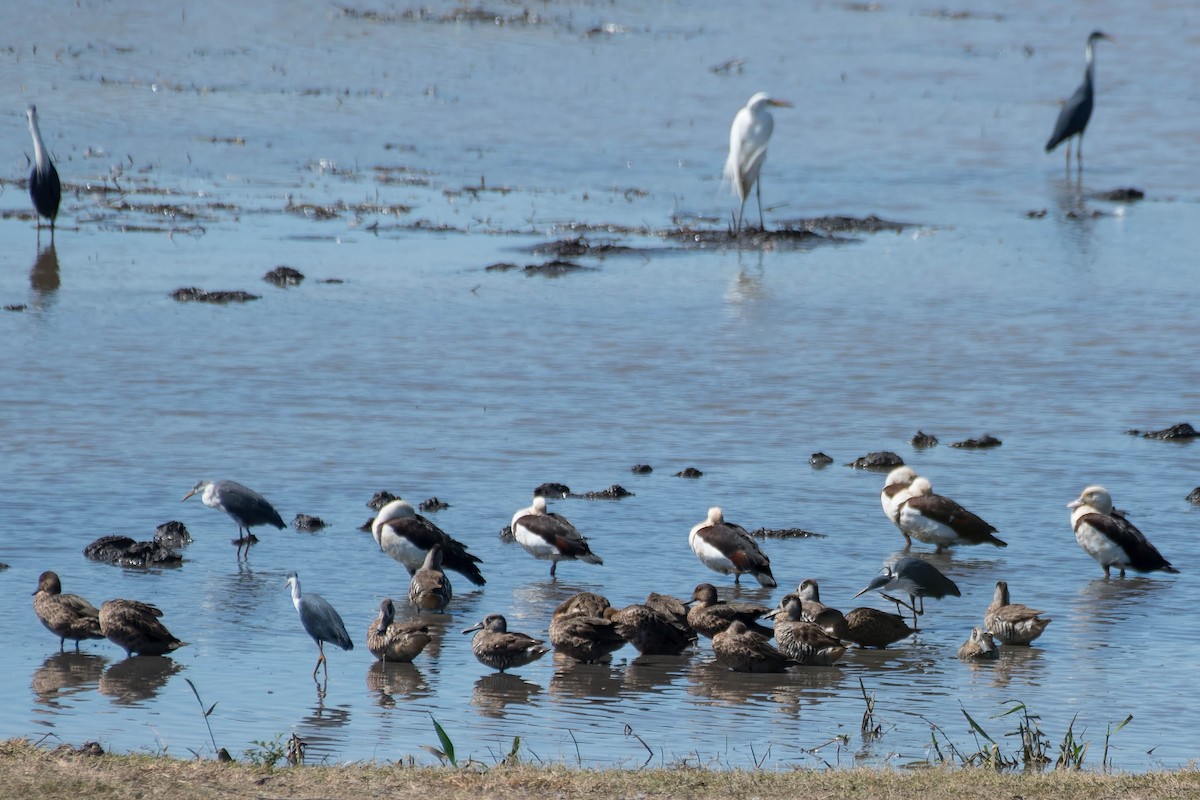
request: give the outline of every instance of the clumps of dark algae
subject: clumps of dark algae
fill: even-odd
[[[936,436],[928,434],[918,430],[917,434],[910,440],[910,444],[915,448],[928,448],[937,446],[939,442]]]
[[[889,470],[904,464],[903,459],[896,453],[889,451],[874,451],[851,462],[847,466],[856,469],[879,470]]]
[[[219,304],[226,304],[232,302],[246,302],[261,299],[260,297],[241,290],[225,291],[209,291],[194,287],[186,287],[175,290],[171,295],[174,300],[181,302],[201,302]]]
[[[630,468],[632,473],[641,475],[653,473],[653,469],[651,465],[643,464],[637,464]]]
[[[1095,194],[1096,199],[1118,202],[1134,202],[1144,199],[1145,195],[1144,191],[1133,187],[1123,187]]]
[[[986,449],[1000,446],[1002,441],[988,434],[984,434],[981,438],[973,438],[951,443],[949,446],[953,448],[972,449]]]
[[[385,490],[381,490],[376,492],[367,503],[366,505],[373,510],[378,511],[384,506],[393,501],[400,498]]]
[[[189,545],[192,541],[192,537],[182,522],[173,520],[157,526],[153,540],[166,547],[177,548]]]
[[[800,528],[794,528],[772,529],[763,527],[752,531],[750,535],[756,538],[777,539],[820,538],[825,538],[824,534],[816,533]]]
[[[563,258],[590,256],[601,257],[614,254],[625,254],[635,252],[633,248],[608,242],[592,244],[584,236],[562,239],[534,246],[532,252],[539,255]]]
[[[823,467],[833,463],[834,459],[830,456],[822,452],[818,451],[810,455],[809,464],[815,467]]]
[[[299,531],[314,532],[324,529],[327,525],[321,518],[303,514],[297,514],[293,519],[291,524],[293,528]]]
[[[540,264],[530,264],[523,267],[511,262],[498,262],[485,267],[485,271],[506,271],[518,269],[527,276],[558,277],[579,272],[596,271],[596,267],[589,267],[567,260],[556,258]]]
[[[279,287],[297,286],[304,280],[305,276],[297,270],[291,267],[284,265],[280,265],[265,274],[263,280],[273,284]]]
[[[581,493],[573,493],[565,484],[550,482],[539,485],[533,491],[533,497],[582,499],[593,500],[615,500],[635,495],[619,485],[615,484],[601,491],[592,491]]]
[[[533,490],[532,494],[535,498],[539,496],[549,498],[565,498],[571,494],[569,487],[560,483],[548,482],[540,485]]]
[[[601,491],[589,491],[581,495],[582,499],[601,500],[616,500],[635,495],[617,484],[611,486]]]
[[[146,541],[138,542],[129,537],[121,535],[110,535],[99,538],[84,548],[83,553],[87,558],[124,567],[165,567],[180,566],[183,560],[174,550],[156,541]]]
[[[421,502],[418,507],[420,511],[428,513],[435,512],[449,508],[449,504],[444,502],[435,496],[427,499]]]
[[[1189,423],[1184,422],[1172,426],[1168,428],[1156,431],[1143,432],[1135,429],[1127,431],[1130,435],[1139,435],[1145,438],[1163,440],[1184,440],[1193,438],[1199,435]]]
[[[689,466],[674,475],[676,477],[695,479],[702,477],[703,473],[698,469]]]

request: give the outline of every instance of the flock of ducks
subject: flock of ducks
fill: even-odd
[[[962,596],[957,586],[930,562],[911,553],[884,567],[855,597],[874,590],[896,605],[897,614],[863,606],[844,613],[821,602],[817,580],[805,579],[773,608],[759,603],[722,600],[714,584],[700,583],[687,601],[651,592],[645,602],[615,609],[603,595],[581,591],[556,607],[549,622],[549,642],[509,629],[505,616],[493,612],[467,630],[476,659],[501,672],[531,663],[552,650],[585,664],[604,661],[627,644],[649,655],[680,654],[702,638],[710,639],[716,660],[737,672],[780,672],[795,666],[830,666],[843,657],[849,645],[882,649],[914,634],[927,597]],[[418,621],[397,621],[394,601],[385,599],[367,631],[367,647],[379,661],[410,662],[432,641],[430,625],[419,621],[422,612],[446,612],[454,596],[447,569],[482,587],[486,582],[479,568],[482,560],[399,498],[382,506],[369,527],[379,549],[405,566],[410,576],[407,600],[417,611]],[[33,603],[36,616],[64,643],[107,638],[132,655],[164,655],[186,644],[167,631],[157,607],[137,600],[111,599],[97,608],[78,595],[64,593],[57,573],[46,571],[40,576]],[[940,552],[952,547],[986,544],[1006,548],[992,526],[951,499],[933,493],[930,481],[905,465],[889,472],[880,495],[883,510],[911,548],[912,540],[933,546]],[[1104,487],[1090,485],[1068,506],[1077,541],[1110,578],[1112,570],[1178,572],[1112,502]],[[701,564],[722,575],[751,575],[764,587],[776,587],[769,560],[756,539],[715,507],[689,533],[688,542]],[[958,653],[965,660],[995,659],[1001,646],[1029,646],[1052,622],[1039,611],[1011,601],[1008,583],[997,581],[993,601]],[[551,578],[561,560],[603,564],[586,540],[564,516],[548,511],[543,496],[512,516],[513,538],[534,558],[551,561]],[[203,504],[226,513],[237,523],[239,553],[254,540],[253,526],[285,527],[278,513],[264,497],[234,481],[200,481],[183,499],[199,495]],[[328,677],[325,642],[349,651],[354,645],[337,610],[320,595],[302,592],[298,574],[291,572],[286,582],[303,628],[318,645],[314,678],[323,667]],[[899,613],[902,606],[912,613],[912,625]],[[907,601],[884,593],[908,594]]]

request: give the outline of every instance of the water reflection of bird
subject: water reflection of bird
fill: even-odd
[[[35,293],[44,298],[58,290],[61,285],[59,270],[59,262],[54,244],[52,240],[49,245],[39,251],[30,274],[30,286]]]
[[[89,690],[97,686],[107,659],[97,654],[77,652],[61,651],[47,657],[42,664],[33,673],[30,686],[37,697],[37,703],[56,707],[60,700],[70,695]]]
[[[37,223],[40,231],[42,216],[50,220],[51,237],[53,237],[55,223],[61,200],[61,186],[59,176],[46,148],[39,129],[37,110],[33,104],[27,107],[27,115],[35,152],[34,163],[29,180],[29,192],[37,214]]]
[[[84,639],[105,639],[101,628],[99,611],[89,602],[76,594],[63,594],[59,576],[54,571],[45,571],[39,577],[37,588],[33,594],[33,607],[36,615],[45,627],[60,638],[60,653],[64,648],[66,638],[75,641],[75,651],[79,651],[79,642]]]
[[[167,683],[170,677],[181,671],[184,667],[172,659],[159,655],[128,658],[109,667],[99,678],[98,691],[120,705],[127,705],[152,700]]]
[[[211,508],[224,512],[230,516],[238,525],[239,537],[235,542],[239,547],[239,556],[244,545],[248,551],[249,545],[258,541],[251,531],[253,526],[270,525],[280,530],[286,527],[279,514],[267,500],[256,492],[234,481],[228,480],[211,481],[202,479],[182,498],[182,502],[199,493],[203,504]]]
[[[913,556],[905,556],[891,565],[885,565],[881,573],[871,580],[867,586],[854,596],[857,597],[869,591],[875,590],[884,591],[899,590],[908,594],[911,602],[906,603],[888,595],[882,595],[899,606],[903,605],[912,611],[915,628],[917,616],[924,613],[923,601],[926,596],[936,599],[941,599],[947,596],[961,596],[961,592],[955,584],[934,566],[923,559]]]
[[[556,651],[553,657],[556,667],[548,686],[550,694],[557,698],[573,698],[585,700],[590,704],[610,702],[622,696],[622,676],[608,663],[585,663]]]
[[[114,599],[102,603],[99,612],[100,627],[105,637],[125,650],[128,655],[163,655],[186,645],[172,634],[159,620],[163,612],[155,606],[134,600]]]
[[[999,658],[999,648],[990,632],[978,627],[973,627],[968,639],[963,643],[958,651],[958,658],[968,661],[993,660]]]
[[[899,524],[899,512],[900,504],[908,498],[908,489],[917,477],[917,473],[910,466],[900,466],[890,471],[885,480],[885,484],[880,495],[881,504],[885,514],[904,536],[907,547],[911,546],[911,537]]]
[[[314,680],[319,669],[324,665],[326,678],[328,677],[326,658],[323,651],[323,644],[327,641],[347,651],[353,649],[353,643],[338,612],[322,596],[312,593],[302,596],[300,583],[297,573],[292,572],[287,575],[286,585],[290,587],[293,604],[297,611],[304,629],[318,645],[319,657],[313,672]]]
[[[618,631],[615,623],[607,615],[610,609],[609,601],[605,598],[590,592],[581,592],[563,601],[553,612],[549,628],[549,639],[556,652],[576,661],[587,663],[594,663],[608,660],[612,653],[624,646],[626,642]]]
[[[793,659],[779,651],[760,635],[751,631],[745,623],[740,620],[735,620],[724,630],[714,635],[712,641],[713,652],[719,662],[736,672],[774,673],[783,671],[793,663]]]
[[[394,707],[397,695],[407,700],[429,695],[427,682],[420,670],[413,664],[390,661],[375,661],[368,667],[366,679],[368,689],[378,695],[377,702],[384,707]]]
[[[756,190],[760,219],[760,229],[765,229],[762,211],[760,173],[762,165],[766,158],[767,146],[773,132],[774,120],[768,107],[790,107],[791,103],[771,98],[766,92],[758,92],[752,96],[744,107],[737,112],[730,130],[730,146],[724,170],[724,177],[740,200],[740,206],[735,225],[735,233],[741,233],[744,210],[751,188]]]
[[[1094,44],[1100,40],[1113,41],[1111,37],[1099,31],[1094,31],[1089,35],[1086,45],[1086,60],[1085,73],[1083,82],[1061,108],[1053,131],[1045,146],[1045,151],[1050,152],[1062,142],[1067,140],[1066,161],[1068,171],[1070,167],[1070,137],[1078,137],[1076,153],[1078,166],[1082,164],[1082,144],[1083,136],[1093,110],[1094,92]]]
[[[907,497],[898,503],[898,523],[907,540],[911,537],[925,543],[935,545],[939,553],[949,547],[960,545],[991,544],[998,547],[1007,547],[1006,543],[993,535],[996,529],[979,517],[949,498],[933,493],[932,485],[926,478],[917,477],[906,490]]]
[[[710,639],[736,621],[740,621],[756,634],[768,639],[773,635],[773,631],[756,621],[771,611],[770,607],[754,603],[719,601],[716,588],[711,584],[704,583],[697,586],[693,593],[691,606],[686,619],[695,632]]]
[[[442,571],[443,551],[440,544],[435,544],[429,550],[421,568],[411,576],[408,594],[409,602],[420,610],[443,611],[449,604],[453,595],[452,586],[446,574]]]
[[[544,640],[536,639],[524,633],[508,631],[506,618],[499,614],[490,614],[477,624],[462,631],[463,634],[476,632],[472,640],[472,650],[475,656],[482,664],[502,672],[508,669],[523,666],[542,657],[552,649],[544,645]]]
[[[1024,605],[1011,603],[1008,584],[1004,581],[997,581],[994,594],[994,600],[987,610],[984,619],[986,629],[1005,645],[1027,645],[1040,636],[1052,619],[1040,617],[1041,612]]]
[[[534,696],[543,691],[541,686],[527,681],[515,674],[502,672],[494,672],[480,677],[474,684],[471,702],[482,714],[492,717],[503,717],[509,704],[528,705]]]
[[[548,511],[545,498],[539,495],[533,499],[532,505],[514,512],[511,522],[511,529],[515,539],[529,554],[538,559],[551,561],[550,576],[555,577],[557,564],[560,560],[578,560],[597,565],[603,564],[602,559],[591,551],[588,542],[564,516]]]
[[[814,666],[828,666],[834,664],[844,655],[847,647],[815,623],[802,619],[802,601],[796,593],[783,596],[778,609],[770,612],[774,619],[774,636],[780,652],[801,665]]]
[[[710,569],[724,575],[735,574],[735,583],[740,582],[740,574],[750,574],[763,586],[776,587],[769,560],[758,544],[742,526],[726,522],[721,507],[711,507],[708,512],[706,520],[694,526],[689,533],[689,545],[701,562]]]
[[[428,625],[421,623],[402,623],[394,620],[395,608],[392,599],[385,599],[381,602],[379,615],[369,627],[367,633],[367,645],[370,652],[380,661],[391,663],[401,663],[410,662],[425,649],[432,640]]]
[[[378,512],[371,526],[372,534],[380,550],[405,566],[411,576],[422,566],[428,552],[434,544],[441,544],[443,568],[461,573],[473,583],[481,586],[486,583],[478,567],[482,560],[468,552],[464,544],[452,538],[426,518],[418,514],[409,503],[401,499],[396,499],[383,506]]]
[[[1078,544],[1101,565],[1106,579],[1114,566],[1124,578],[1127,568],[1139,572],[1163,571],[1178,574],[1178,569],[1172,566],[1133,524],[1126,519],[1124,513],[1114,510],[1111,496],[1104,487],[1093,485],[1085,488],[1078,499],[1067,505],[1072,510],[1071,521]]]

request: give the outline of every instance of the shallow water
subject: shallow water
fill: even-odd
[[[1200,481],[1197,445],[1144,440],[1124,433],[1196,420],[1197,115],[1188,75],[1196,11],[1182,5],[1009,4],[954,20],[920,5],[771,4],[732,20],[724,4],[497,6],[506,24],[409,19],[405,5],[200,4],[177,12],[134,3],[53,9],[36,34],[0,33],[9,73],[0,131],[9,146],[0,211],[27,208],[24,105],[34,101],[64,182],[115,190],[68,192],[53,255],[36,247],[32,222],[11,212],[0,219],[0,304],[27,308],[0,316],[6,379],[0,388],[1,556],[12,611],[0,618],[0,735],[100,741],[109,749],[213,753],[188,677],[209,706],[214,738],[237,755],[295,732],[313,760],[429,759],[435,716],[464,757],[502,759],[519,735],[523,757],[599,766],[671,763],[777,767],[925,762],[932,724],[961,751],[977,750],[962,709],[1008,748],[1012,703],[1026,702],[1056,745],[1072,720],[1097,767],[1107,726],[1135,717],[1113,740],[1113,763],[1130,771],[1189,763],[1198,738],[1190,669],[1196,660],[1196,511],[1183,499]],[[489,675],[457,632],[496,610],[516,629],[543,636],[553,606],[582,588],[627,605],[652,590],[686,596],[702,580],[733,590],[688,551],[685,534],[716,503],[745,527],[804,527],[822,538],[764,543],[782,588],[741,587],[740,596],[772,602],[806,576],[819,579],[826,603],[852,608],[852,597],[903,544],[877,504],[882,476],[841,466],[878,449],[896,450],[945,493],[993,523],[1010,547],[967,550],[939,560],[964,596],[930,604],[918,638],[882,652],[850,652],[840,667],[773,676],[732,676],[713,666],[707,642],[685,659],[640,659],[627,647],[607,666],[570,666],[548,657],[511,675]],[[403,598],[408,576],[358,530],[378,489],[451,503],[433,519],[484,559],[486,588],[459,579],[443,636],[408,668],[374,665],[363,638],[381,597]],[[723,228],[733,205],[718,183],[729,123],[738,107],[759,88],[797,104],[778,113],[763,185],[769,224],[832,213],[877,214],[913,227],[796,250],[687,249],[657,234],[678,223]],[[155,601],[186,646],[169,659],[125,660],[105,641],[63,657],[31,612],[29,596],[45,568],[94,602],[117,596]],[[1101,483],[1182,573],[1107,581],[1073,541],[1065,507],[1087,483]],[[618,483],[636,494],[620,502],[555,502],[588,537],[606,565],[562,564],[558,577],[497,535],[534,486],[553,479],[582,493]],[[286,519],[312,513],[331,524],[320,534],[266,531],[244,565],[236,561],[230,520],[180,496],[204,477],[238,479],[266,495]],[[954,658],[1000,580],[1055,620],[1035,647],[976,668]],[[1056,105],[1080,80],[1084,37],[1098,26],[1119,39],[1098,53],[1098,96],[1082,179],[1064,179],[1062,153],[1042,154]],[[196,537],[178,570],[129,571],[84,560],[82,547],[105,533],[147,538],[165,520],[182,519]],[[323,698],[309,676],[316,655],[283,586],[289,569],[339,608],[358,646],[333,652]],[[483,269],[494,262],[540,263],[530,247],[580,232],[638,251],[579,262],[594,269],[553,279]],[[181,286],[250,290],[263,298],[245,305],[178,304],[168,295]],[[880,738],[860,737],[861,684],[875,694]],[[278,263],[300,268],[308,280],[284,291],[259,280]],[[1138,204],[1100,202],[1092,194],[1129,185],[1148,193]],[[989,432],[1005,444],[971,452],[945,445]],[[906,444],[919,428],[942,439],[931,451]],[[739,71],[709,71],[732,56],[747,59]],[[813,451],[830,453],[834,466],[810,468]],[[312,206],[353,205],[319,220]],[[671,477],[689,465],[705,473],[698,481]]]

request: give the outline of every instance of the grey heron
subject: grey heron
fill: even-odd
[[[1071,522],[1077,541],[1082,548],[1100,564],[1106,578],[1110,576],[1110,569],[1115,566],[1123,578],[1128,568],[1137,572],[1163,571],[1178,574],[1178,569],[1172,566],[1135,526],[1126,519],[1123,513],[1114,510],[1111,495],[1103,486],[1092,485],[1085,488],[1078,499],[1067,505],[1072,511]]]
[[[557,564],[560,560],[578,560],[593,564],[603,564],[602,559],[591,551],[588,542],[564,516],[548,511],[545,498],[539,495],[533,499],[532,506],[515,511],[511,521],[511,529],[515,539],[534,558],[551,561],[550,577],[555,577]]]
[[[66,638],[75,640],[75,650],[79,651],[79,642],[84,639],[105,639],[100,625],[99,610],[85,599],[77,595],[63,593],[59,576],[54,571],[45,571],[39,577],[37,587],[33,595],[34,612],[45,627],[60,638],[60,653],[64,648]]]
[[[303,628],[318,645],[319,657],[313,672],[314,681],[320,668],[325,665],[325,675],[328,679],[326,659],[323,650],[323,644],[327,641],[347,651],[353,650],[353,643],[338,612],[322,596],[312,593],[302,596],[299,578],[296,572],[289,572],[286,583],[290,587],[292,602],[298,613]]]
[[[1066,159],[1068,171],[1070,163],[1070,137],[1078,137],[1076,150],[1077,164],[1082,165],[1082,142],[1084,133],[1092,113],[1094,97],[1094,44],[1100,40],[1113,41],[1111,37],[1100,31],[1094,31],[1088,37],[1086,47],[1086,62],[1084,80],[1074,93],[1062,106],[1053,131],[1045,146],[1045,151],[1050,152],[1062,142],[1067,140]]]
[[[769,559],[757,543],[742,526],[725,521],[722,508],[713,506],[708,512],[706,520],[692,527],[689,533],[689,545],[701,562],[710,569],[725,575],[734,574],[736,584],[740,581],[740,574],[751,574],[762,586],[773,587],[777,585],[772,573]]]
[[[462,631],[463,634],[475,633],[472,642],[472,652],[480,663],[502,672],[508,669],[522,666],[540,658],[550,651],[543,641],[520,632],[508,632],[506,618],[499,614],[490,614],[473,626]]]
[[[102,603],[99,612],[100,629],[110,641],[126,650],[127,655],[164,655],[187,644],[175,637],[159,620],[163,612],[155,606],[135,600],[115,599]]]
[[[947,596],[961,596],[961,592],[956,585],[933,565],[922,559],[914,556],[904,556],[891,565],[885,565],[881,573],[871,580],[867,586],[855,595],[855,598],[875,589],[881,591],[897,590],[907,593],[911,601],[906,603],[885,594],[884,597],[900,606],[905,606],[913,612],[914,628],[917,616],[924,613],[923,601],[926,596],[936,599],[941,599]]]
[[[181,503],[200,492],[202,504],[228,514],[238,525],[239,537],[234,543],[238,545],[239,553],[244,545],[248,550],[249,545],[257,541],[250,529],[255,526],[270,525],[280,530],[286,527],[281,517],[271,504],[258,493],[239,483],[229,480],[210,481],[203,480],[197,483],[182,499]]]
[[[382,506],[371,525],[372,535],[381,551],[403,564],[412,577],[422,565],[434,543],[442,547],[442,563],[444,568],[458,572],[476,585],[483,586],[486,582],[479,569],[480,558],[468,552],[464,544],[454,539],[424,517],[418,514],[409,503],[401,499],[395,499]]]
[[[51,237],[53,237],[55,222],[61,200],[61,185],[57,171],[51,160],[41,135],[38,123],[37,109],[33,104],[27,107],[27,115],[34,148],[34,163],[29,180],[29,192],[37,214],[37,220],[39,231],[41,226],[41,216],[50,219]]]
[[[771,98],[766,92],[757,92],[736,114],[730,130],[730,146],[724,170],[724,176],[741,202],[736,221],[735,234],[741,233],[745,205],[752,187],[756,190],[760,219],[760,229],[765,229],[761,201],[760,171],[766,156],[768,142],[773,132],[774,120],[768,107],[791,107],[791,103]]]

